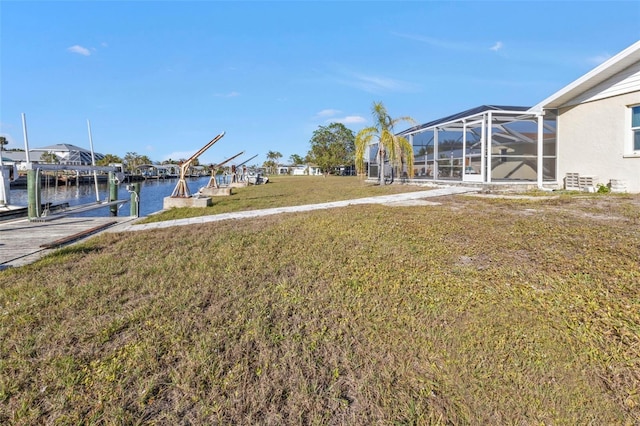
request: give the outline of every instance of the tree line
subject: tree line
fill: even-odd
[[[310,149],[304,157],[298,154],[292,154],[289,158],[289,164],[294,166],[306,164],[312,164],[318,167],[325,173],[329,173],[341,166],[349,166],[354,164],[355,144],[355,134],[341,123],[332,123],[326,126],[320,126],[314,132],[310,141]],[[266,155],[266,160],[263,164],[263,168],[269,173],[276,174],[280,159],[282,158],[282,153],[275,151],[269,151]]]
[[[399,123],[405,121],[411,124],[416,123],[411,117],[405,116],[397,118],[391,118],[382,102],[374,102],[372,106],[372,113],[375,125],[364,128],[355,134],[341,123],[332,123],[327,126],[320,126],[313,134],[310,140],[310,149],[304,158],[294,153],[289,159],[292,165],[313,164],[320,168],[325,174],[336,170],[340,167],[355,165],[358,175],[365,174],[367,147],[373,147],[376,151],[375,160],[378,165],[378,178],[381,184],[385,184],[385,162],[389,163],[391,172],[396,169],[396,173],[405,173],[409,177],[413,177],[413,164],[414,158],[412,144],[405,138],[395,134],[395,126]],[[263,166],[269,173],[277,173],[277,169],[282,153],[275,151],[269,151]]]
[[[405,172],[411,178],[413,174],[413,147],[407,139],[395,134],[395,126],[400,122],[415,123],[413,119],[407,116],[396,118],[390,116],[382,102],[374,102],[371,109],[375,124],[359,131],[357,135],[341,123],[332,123],[326,126],[319,126],[310,139],[310,149],[304,157],[294,153],[288,158],[291,165],[313,164],[326,173],[330,173],[342,166],[355,165],[358,175],[365,174],[367,147],[376,148],[376,162],[378,166],[378,178],[381,184],[385,184],[385,162],[388,161],[391,170],[397,170],[401,173]],[[102,166],[114,163],[121,163],[125,165],[126,170],[133,172],[136,167],[145,164],[181,164],[185,159],[174,160],[170,159],[160,163],[154,163],[148,156],[128,151],[123,158],[113,154],[107,154],[96,163]],[[266,155],[267,160],[263,163],[263,167],[269,174],[276,174],[282,154],[277,151],[269,151]],[[8,142],[5,137],[0,137],[0,154]],[[43,159],[48,162],[57,162],[57,157],[52,154],[47,158],[46,154]],[[193,164],[197,166],[200,162],[196,159]]]

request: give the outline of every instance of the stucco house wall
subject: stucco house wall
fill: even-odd
[[[558,179],[562,179],[568,173],[597,176],[597,182],[607,185],[611,179],[625,180],[627,192],[640,192],[640,155],[631,155],[630,148],[632,143],[630,122],[627,118],[630,114],[629,106],[640,105],[640,89],[639,91],[578,104],[574,106],[560,108],[557,122],[558,152]]]
[[[594,184],[616,184],[616,189],[634,193],[640,193],[640,151],[633,151],[632,108],[640,106],[640,41],[639,40],[530,109],[531,112],[557,112],[557,174],[558,184],[562,184],[567,173],[577,173],[582,176],[595,176]]]

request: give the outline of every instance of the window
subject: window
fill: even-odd
[[[631,125],[633,144],[633,151],[640,152],[640,106],[635,106],[631,108],[632,114]]]

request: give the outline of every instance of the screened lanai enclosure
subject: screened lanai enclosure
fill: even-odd
[[[556,115],[546,110],[544,116],[529,111],[529,107],[499,106],[485,105],[437,120],[410,128],[398,134],[407,138],[412,144],[414,152],[413,180],[450,181],[492,183],[552,183],[556,183]],[[369,178],[378,178],[378,166],[376,162],[378,147],[376,143],[369,147]],[[385,177],[395,179],[408,178],[409,172],[404,164],[400,170],[392,170],[388,162],[384,165]]]

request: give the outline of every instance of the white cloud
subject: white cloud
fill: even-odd
[[[320,111],[315,115],[318,117],[331,117],[336,115],[340,113],[341,112],[340,110],[332,109],[325,109]]]
[[[366,122],[366,119],[360,116],[346,116],[342,118],[336,118],[328,120],[326,121],[336,122],[344,124],[357,124]]]
[[[85,56],[89,56],[91,55],[91,51],[89,49],[79,45],[75,45],[68,48],[66,49],[70,52],[79,54]]]
[[[385,91],[405,91],[403,92],[414,90],[413,85],[400,80],[372,75],[358,74],[354,74],[351,76],[355,79],[344,83],[368,92],[373,93],[379,93]]]
[[[500,41],[497,42],[489,49],[496,52],[500,50],[504,47],[504,44]]]
[[[359,74],[355,76],[363,87],[383,89],[395,89],[401,86],[400,82],[394,79],[375,76]]]
[[[420,42],[436,48],[456,51],[477,52],[485,49],[480,44],[473,42],[459,42],[435,38],[433,37],[393,32],[392,34],[399,37]],[[489,50],[497,52],[504,48],[504,42],[498,41]]]

